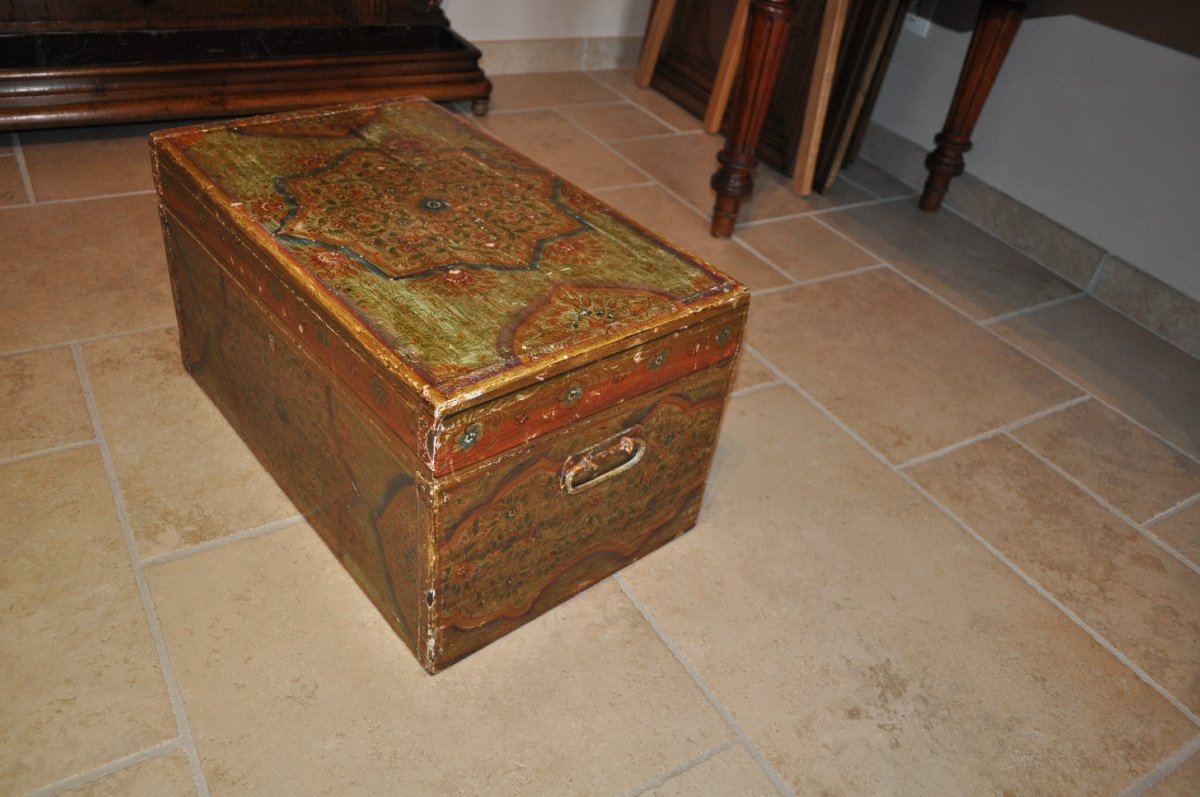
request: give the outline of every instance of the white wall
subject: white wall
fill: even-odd
[[[445,0],[443,7],[455,30],[471,42],[523,39],[582,38],[625,36],[641,36],[644,32],[652,0]]]
[[[1066,16],[1027,20],[1021,28],[977,126],[972,150],[965,155],[969,172],[1188,295],[1200,301],[1200,60],[1076,17]],[[903,31],[872,119],[926,148],[932,148],[934,135],[941,128],[970,36],[933,25],[926,40]]]

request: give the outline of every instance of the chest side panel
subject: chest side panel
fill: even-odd
[[[435,658],[443,666],[495,639],[684,532],[694,524],[701,502],[733,366],[727,361],[554,436],[497,465],[484,465],[464,474],[444,489],[437,528],[436,604],[430,622],[439,630]]]

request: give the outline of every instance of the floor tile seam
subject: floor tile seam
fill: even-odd
[[[624,797],[636,797],[662,785],[676,777],[706,762],[717,755],[740,744],[740,739],[733,737],[712,747],[708,750],[661,774],[625,793]]]
[[[622,190],[633,188],[638,188],[653,187],[658,184],[652,180],[647,180],[643,181],[605,186],[594,189],[590,192],[596,195],[602,195],[604,192]],[[598,197],[603,199],[603,195]]]
[[[1200,494],[1197,494],[1176,504],[1175,506],[1163,511],[1147,520],[1144,525],[1149,529],[1154,527],[1161,523],[1166,521],[1178,514],[1196,505],[1200,504]]]
[[[795,794],[765,757],[761,750],[732,715],[732,713],[658,621],[653,614],[623,577],[621,573],[616,573],[612,577],[630,601],[680,665],[698,687],[734,734],[734,740],[742,743],[783,797],[795,797]]]
[[[36,198],[20,138],[17,132],[11,132],[10,136],[12,151],[22,181],[28,205],[36,203]],[[11,207],[22,207],[26,205],[14,205]]]
[[[673,131],[678,132],[691,132],[681,130],[640,103],[633,97],[626,94],[618,88],[608,84],[592,73],[596,70],[582,70],[584,74],[601,86],[613,92],[636,106],[641,110],[651,116],[657,121]]]
[[[790,284],[755,290],[752,292],[753,296],[761,296],[784,292],[796,288],[800,288],[848,279],[875,271],[889,268],[886,264],[878,263],[870,265],[858,267],[846,271],[800,280],[793,278]]]
[[[1055,596],[970,526],[967,522],[939,501],[908,474],[895,466],[856,431],[773,364],[764,360],[777,376],[871,455],[980,545],[1045,600],[1064,614],[1078,627],[1194,724],[1200,727],[1200,717],[1156,681]]]
[[[154,600],[138,552],[138,547],[111,453],[104,432],[97,401],[87,373],[80,344],[72,344],[71,349],[80,383],[98,444],[111,495],[129,556],[131,568],[159,662],[169,701],[179,734],[179,739],[188,759],[198,797],[209,797],[209,792],[174,669],[162,630]]]
[[[909,195],[894,197],[883,197],[828,207],[814,208],[757,219],[748,220],[737,224],[736,230],[749,229],[768,224],[794,220],[811,217],[815,218],[848,210],[898,202],[913,198]],[[839,232],[840,236],[866,252],[866,248]]]
[[[210,551],[222,548],[238,542],[254,538],[292,527],[305,521],[304,515],[295,515],[255,527],[236,532],[222,537],[153,556],[141,560],[141,565],[145,568],[166,564]]]
[[[774,380],[769,382],[752,385],[730,392],[730,399],[752,395],[759,392],[773,388],[783,386],[783,383],[777,380]]]
[[[99,444],[96,439],[92,439],[64,444],[8,457],[0,458],[0,467],[76,450]]]
[[[22,208],[49,206],[71,204],[100,200],[123,198],[137,196],[152,195],[156,193],[156,189],[140,189],[132,191],[57,199],[39,200],[21,204],[0,205],[0,210]]]
[[[914,457],[901,463],[896,463],[895,467],[901,470],[907,470],[945,457],[981,442],[1005,435],[1023,427],[1093,399],[1092,395],[1083,395],[1038,411],[1018,419],[990,429],[934,451]]]
[[[1140,797],[1171,774],[1195,755],[1200,754],[1200,736],[1197,736],[1182,746],[1174,753],[1129,786],[1126,790],[1121,793],[1120,797]]]
[[[1006,338],[990,327],[981,326],[981,328],[993,335],[996,339],[1047,370],[1068,384],[1084,393],[1090,393],[1095,401],[1133,425],[1150,435],[1179,455],[1200,466],[1200,456],[1190,453],[1160,433],[1134,417],[1117,405],[1094,392],[1067,374],[1061,371],[1053,364],[1045,361],[1035,353],[1024,348],[1017,342]]]
[[[128,330],[124,330],[92,336],[46,344],[22,349],[0,352],[0,359],[44,352],[59,349],[65,349],[69,350],[75,345],[86,345],[122,337],[175,328],[178,323],[173,322],[164,324],[159,324]]]
[[[645,182],[659,183],[654,177],[622,154],[606,140],[571,119],[560,113],[555,109],[558,116],[581,133],[624,162],[640,174],[646,177]]]
[[[994,324],[1007,322],[1020,317],[1089,297],[1083,290],[1075,293],[1036,304],[980,320],[978,323],[985,327],[989,327]]]
[[[744,239],[735,231],[730,238],[737,245],[759,259],[792,284],[796,283],[796,278],[779,265],[771,258],[767,256],[749,242]]]
[[[703,130],[673,130],[667,132],[646,134],[644,135],[610,139],[614,143],[628,143],[638,141],[645,141],[687,137],[706,136],[710,134]]]
[[[877,199],[883,198],[881,194],[864,186],[847,175],[843,173],[843,170],[839,168],[837,171],[836,180],[841,180]]]
[[[26,794],[25,797],[50,797],[92,782],[165,754],[182,749],[182,740],[178,737],[149,746],[136,752],[88,769]]]
[[[1079,479],[1024,441],[1012,434],[1007,434],[1008,438],[1052,471],[1064,479],[1094,502],[1159,547],[1190,570],[1200,577],[1200,566],[1189,559],[1150,531],[1144,523],[1139,522],[1099,494]]]

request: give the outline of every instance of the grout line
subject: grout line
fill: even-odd
[[[735,737],[727,740],[692,758],[680,765],[638,786],[626,793],[625,797],[635,797],[660,786],[672,779],[703,763],[722,752],[740,744],[740,740]]]
[[[621,90],[615,86],[609,84],[602,80],[593,73],[596,71],[611,71],[609,70],[583,70],[583,74],[585,74],[592,80],[604,88],[616,94],[636,106],[672,131],[677,132],[693,132],[689,130],[681,130]],[[702,129],[696,132],[706,132]]]
[[[760,219],[755,219],[738,223],[735,231],[772,223],[825,215],[866,207],[894,203],[911,198],[911,196],[899,196],[897,197],[883,197],[851,203],[827,207],[816,208]],[[856,243],[859,248],[866,248]]]
[[[884,198],[880,193],[868,188],[845,174],[844,168],[838,167],[835,180],[843,181],[877,199]]]
[[[778,380],[771,381],[757,384],[741,388],[730,393],[730,399],[753,394],[768,389],[782,386],[784,384]]]
[[[785,383],[797,392],[824,416],[865,449],[870,454],[934,506],[1042,597],[1064,614],[1077,626],[1194,724],[1200,727],[1200,718],[1178,699],[1157,682],[1109,641],[1090,626],[1071,609],[1018,566],[965,521],[938,500],[908,474],[895,466],[880,452],[867,442],[864,438],[775,365],[764,359],[764,363]],[[746,344],[747,349],[752,349],[751,344]]]
[[[915,457],[895,466],[899,469],[904,470],[938,459],[985,440],[1000,436],[1092,399],[1090,395],[1083,395],[1037,412],[1004,425],[989,430],[929,453]]]
[[[1109,259],[1109,253],[1105,252],[1101,257],[1097,263],[1093,274],[1084,290],[1086,294],[1094,296],[1096,290],[1099,286],[1101,280],[1101,276],[1105,262]]]
[[[4,205],[0,205],[0,210],[6,209],[27,207],[31,204],[44,205],[57,205],[70,204],[91,201],[136,196],[151,195],[156,193],[155,189],[144,189],[134,191],[113,193],[61,199],[42,200],[35,203]],[[32,195],[32,188],[27,188],[28,192]],[[22,169],[23,177],[25,171]]]
[[[736,244],[749,253],[762,261],[777,272],[786,279],[789,283],[793,284],[797,281],[792,275],[779,265],[771,258],[767,256],[743,238],[736,232],[730,237]],[[775,286],[778,287],[787,287],[785,286]]]
[[[728,709],[691,663],[682,650],[678,647],[653,615],[624,579],[620,573],[615,573],[612,577],[633,604],[701,690],[736,735],[735,739],[743,744],[774,784],[779,793],[785,797],[795,797],[794,793],[767,760],[761,751],[736,720]]]
[[[658,184],[652,180],[645,180],[645,181],[605,186],[600,188],[593,189],[590,193],[598,195],[608,191],[613,191],[632,188],[653,187]]]
[[[144,762],[163,754],[171,752],[182,747],[180,738],[176,738],[153,745],[142,750],[71,776],[27,794],[26,797],[49,797],[86,784]]]
[[[1061,297],[995,316],[979,321],[981,325],[986,327],[998,323],[1006,322],[1012,319],[1088,297],[1085,292],[1079,292],[1067,296]]]
[[[774,286],[770,288],[753,290],[753,296],[769,295],[782,292],[796,288],[837,281],[888,268],[886,264],[878,263],[832,274],[796,281],[786,285]]]
[[[173,714],[179,730],[179,739],[187,755],[198,797],[209,797],[209,792],[171,660],[152,595],[139,557],[137,543],[118,479],[110,450],[103,429],[97,401],[88,377],[81,346],[75,342],[71,347],[77,372],[93,427],[115,507],[129,555],[131,568],[138,590],[162,671]]]
[[[141,563],[143,567],[150,567],[175,561],[208,551],[224,547],[233,543],[267,534],[293,526],[305,520],[304,515],[295,515],[256,527],[238,532],[216,539],[207,541],[166,553],[143,559]]]
[[[1200,503],[1200,493],[1186,499],[1148,519],[1144,524],[1148,528],[1166,520]]]
[[[93,439],[73,443],[65,444],[5,458],[0,458],[0,466],[12,464],[70,451],[95,445],[99,442]]]
[[[130,336],[155,331],[160,331],[174,328],[178,325],[174,322],[162,324],[129,330],[125,330],[53,343],[22,349],[8,351],[0,353],[0,359],[48,351],[63,348],[70,348],[76,345],[84,345],[125,336]]]
[[[886,167],[877,161],[867,156],[860,151],[857,157],[862,160],[870,164],[907,187],[912,190],[910,196],[914,196],[919,195],[922,191],[922,186],[910,183],[901,177],[891,168]]]
[[[27,200],[26,205],[13,205],[10,207],[23,207],[29,204],[34,204],[37,202],[28,170],[23,148],[18,134],[14,132],[10,134],[13,153],[18,170],[22,180]]]
[[[1152,542],[1176,559],[1187,568],[1200,575],[1200,567],[1157,536],[1147,530],[1145,526],[1134,519],[1078,479],[1022,440],[1012,435],[1007,435],[1010,439],[1040,462],[1081,491],[1088,497],[1123,522],[1135,529]]]
[[[1183,746],[1172,755],[1161,762],[1152,770],[1137,780],[1121,793],[1120,797],[1141,797],[1148,790],[1170,775],[1190,758],[1200,752],[1200,736],[1197,736]]]
[[[693,137],[702,135],[707,136],[708,134],[703,130],[671,130],[671,131],[660,133],[653,133],[637,136],[631,136],[622,138],[612,139],[613,143],[626,143],[647,140],[654,140],[687,137]]]

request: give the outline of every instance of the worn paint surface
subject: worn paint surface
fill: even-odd
[[[696,520],[745,319],[746,291],[706,265],[688,258],[575,189],[425,103],[395,103],[170,132],[155,140],[156,174],[185,365],[428,671],[438,671],[689,529]],[[524,193],[504,195],[493,216],[463,210],[491,185],[519,185]],[[405,250],[414,226],[433,243]],[[476,219],[500,239],[476,234]],[[511,225],[506,215],[529,210]]]

